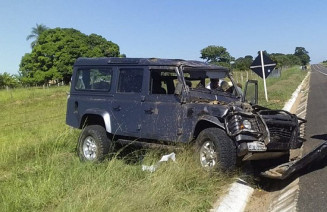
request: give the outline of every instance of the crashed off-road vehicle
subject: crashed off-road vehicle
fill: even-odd
[[[78,58],[74,65],[70,94],[68,99],[66,120],[67,124],[75,128],[83,129],[78,141],[78,155],[82,161],[100,161],[113,152],[115,144],[124,145],[137,145],[145,147],[158,147],[173,146],[180,142],[195,145],[199,161],[202,167],[209,169],[219,168],[223,170],[230,170],[235,168],[237,161],[262,160],[288,158],[291,149],[296,149],[302,147],[303,139],[299,137],[300,125],[306,121],[284,110],[272,110],[257,105],[258,93],[257,81],[248,81],[243,92],[240,85],[235,83],[230,72],[226,68],[197,61],[148,58]],[[216,89],[210,89],[210,79],[220,80]]]

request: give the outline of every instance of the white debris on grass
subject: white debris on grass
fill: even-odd
[[[173,153],[166,155],[162,156],[162,158],[155,164],[150,166],[142,165],[142,171],[150,171],[151,173],[155,171],[159,167],[162,162],[166,162],[170,159],[175,162],[176,158],[176,156],[174,152]]]

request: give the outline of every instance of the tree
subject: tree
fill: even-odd
[[[19,83],[17,77],[6,72],[2,73],[4,74],[0,74],[0,88],[4,88],[8,86],[8,87],[12,88],[17,87]]]
[[[234,60],[234,59],[229,53],[225,47],[211,45],[201,50],[201,57],[199,58],[205,59],[207,62],[223,66],[228,67],[230,67],[230,61]]]
[[[306,65],[310,62],[310,58],[309,53],[304,47],[297,47],[296,46],[294,55],[300,58],[301,62],[301,65]]]
[[[31,44],[31,48],[35,48],[34,47],[36,44],[40,35],[45,31],[49,29],[49,28],[42,24],[36,24],[36,27],[33,27],[32,30],[31,34],[27,36],[26,40],[34,39]]]
[[[291,66],[297,65],[301,65],[301,61],[300,61],[299,57],[296,56],[292,54],[285,54],[287,55],[280,53],[271,53],[270,56],[273,61],[276,62],[276,68],[290,67]]]
[[[100,35],[92,34],[88,36],[75,29],[69,28],[57,28],[53,29],[49,29],[45,31],[39,36],[38,41],[30,53],[25,54],[22,58],[19,71],[21,77],[21,81],[25,84],[35,85],[36,84],[45,84],[50,80],[63,81],[67,84],[70,80],[72,72],[72,67],[75,61],[79,57],[118,57],[120,54],[118,45],[110,41],[108,41]]]
[[[243,70],[249,70],[251,65],[253,61],[253,57],[250,55],[246,55],[248,56],[238,58],[237,60],[236,58],[235,65],[236,69]]]

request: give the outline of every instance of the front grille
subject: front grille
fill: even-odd
[[[289,143],[292,137],[292,133],[293,131],[292,127],[291,130],[289,127],[285,128],[273,126],[268,126],[268,127],[270,134],[271,141],[276,142]]]
[[[291,148],[296,148],[302,143],[297,140],[298,132],[298,120],[296,116],[289,113],[285,111],[273,111],[268,110],[264,111],[260,111],[260,114],[263,118],[268,128],[270,135],[270,142],[267,146],[269,150],[287,150]]]

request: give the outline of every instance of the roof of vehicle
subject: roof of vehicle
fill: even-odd
[[[150,58],[127,58],[107,57],[104,57],[100,58],[78,58],[75,63],[74,65],[76,66],[91,65],[106,65],[110,64],[121,65],[121,66],[125,65],[129,65],[152,66],[178,66],[182,65],[186,68],[205,69],[225,71],[228,71],[228,69],[224,67],[211,64],[204,62],[192,60],[172,59]]]

